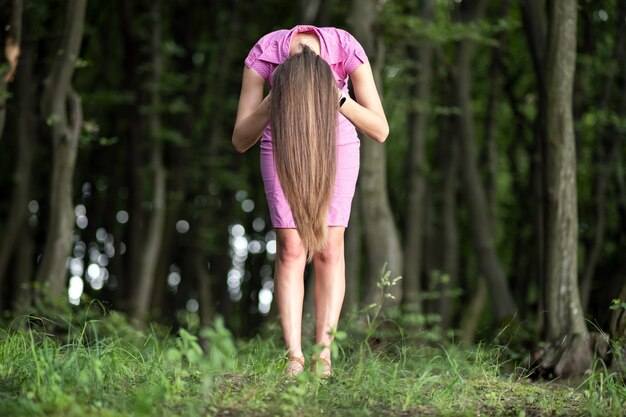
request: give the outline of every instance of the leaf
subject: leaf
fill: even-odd
[[[331,352],[332,358],[336,358],[339,356],[338,347],[336,343],[332,343],[330,347],[331,348]]]
[[[344,331],[337,331],[335,335],[335,338],[338,340],[345,340],[347,337],[347,333]]]
[[[167,350],[166,355],[166,359],[169,361],[173,362],[177,362],[181,360],[182,359],[182,355],[180,351],[179,350],[174,348],[171,348]]]

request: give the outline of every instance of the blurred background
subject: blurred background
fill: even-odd
[[[543,332],[549,300],[576,301],[569,313],[585,318],[587,327],[623,335],[626,292],[626,143],[626,3],[616,0],[578,1],[576,28],[544,1],[443,0],[169,1],[1,0],[0,15],[5,53],[0,61],[0,301],[3,321],[44,308],[75,308],[97,298],[108,308],[128,313],[140,325],[151,320],[174,326],[195,322],[207,326],[220,314],[236,336],[249,337],[274,320],[273,265],[276,247],[260,175],[258,145],[239,155],[230,144],[245,57],[258,38],[271,31],[306,24],[346,28],[360,41],[369,56],[392,130],[384,146],[363,136],[361,172],[346,239],[346,294],[343,315],[384,300],[384,311],[405,327],[428,329],[439,337],[470,342],[490,335],[505,322],[520,321],[532,340]],[[563,204],[575,213],[563,232],[549,209],[551,176],[549,110],[561,97],[570,104],[573,116],[573,147],[560,154],[576,168],[567,174],[577,187]],[[573,96],[554,88],[562,78],[553,69],[574,53],[576,65],[563,71],[573,77]],[[554,233],[572,233],[577,244],[571,252],[551,252]],[[559,286],[549,285],[553,260],[574,266]],[[403,278],[381,294],[382,270]],[[574,35],[575,47],[564,49],[555,41],[566,32]],[[313,291],[306,291],[305,314],[313,310]],[[310,289],[315,276],[309,266],[305,283]]]

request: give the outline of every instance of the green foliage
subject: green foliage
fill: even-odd
[[[592,370],[584,381],[578,386],[578,390],[593,404],[592,411],[597,415],[617,415],[624,414],[626,409],[626,393],[625,376],[619,368],[615,370],[607,368],[605,363],[598,359],[593,364]],[[623,350],[619,343],[612,343],[612,350],[615,354],[614,363],[623,363],[624,358],[622,354]],[[597,407],[596,404],[603,404],[605,407]]]
[[[233,337],[229,330],[224,325],[224,320],[220,317],[216,317],[213,328],[205,328],[200,331],[201,337],[207,341],[210,348],[209,355],[209,366],[213,369],[221,369],[232,370],[237,368],[237,349],[234,342]]]
[[[417,44],[426,40],[430,41],[436,45],[444,45],[464,40],[470,41],[479,45],[490,46],[496,46],[500,43],[498,37],[506,32],[519,30],[522,22],[513,14],[509,14],[504,17],[495,20],[491,19],[476,20],[468,22],[461,22],[452,18],[453,2],[439,0],[434,8],[435,12],[432,20],[427,20],[418,16],[417,12],[407,13],[406,2],[396,0],[387,2],[381,14],[380,20],[386,24],[384,28],[402,39],[407,44]]]
[[[610,307],[608,307],[612,310],[619,310],[621,309],[626,310],[626,301],[622,301],[619,299],[613,299]]]
[[[479,414],[516,415],[624,415],[624,386],[620,376],[598,366],[587,379],[574,388],[559,384],[531,384],[521,372],[503,374],[502,348],[480,345],[462,349],[454,345],[417,345],[410,333],[384,344],[374,344],[371,336],[387,319],[386,314],[376,314],[372,305],[359,315],[371,318],[334,333],[333,360],[334,377],[322,380],[308,370],[289,382],[283,375],[284,360],[278,328],[274,328],[266,339],[235,340],[218,317],[212,327],[198,329],[197,333],[181,328],[174,338],[153,327],[147,332],[137,331],[120,313],[108,314],[72,330],[62,338],[29,326],[33,319],[22,323],[16,322],[0,334],[0,414],[4,416],[30,415],[63,416],[147,416],[262,415],[274,416],[313,415],[359,416],[364,415],[474,415]],[[384,270],[379,284],[384,294],[399,281]],[[366,323],[366,333],[361,332],[359,323]]]

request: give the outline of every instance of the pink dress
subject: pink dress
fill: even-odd
[[[307,25],[299,25],[290,30],[277,30],[262,37],[253,47],[245,60],[245,65],[259,74],[271,85],[271,77],[276,67],[288,58],[293,34],[304,32],[314,32],[320,40],[320,55],[330,66],[339,88],[348,93],[348,77],[358,66],[367,61],[367,57],[362,47],[352,35],[343,30],[329,27],[323,28]],[[337,168],[334,191],[328,214],[328,225],[347,227],[359,169],[359,156],[360,142],[354,125],[338,112],[337,145]],[[272,138],[271,126],[268,124],[263,133],[261,140],[261,170],[273,228],[296,228],[289,204],[282,190],[273,159]]]

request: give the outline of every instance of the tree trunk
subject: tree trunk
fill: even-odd
[[[34,294],[33,287],[33,281],[35,244],[30,225],[25,221],[23,227],[23,231],[20,236],[18,243],[15,266],[15,278],[13,284],[12,299],[13,303],[12,308],[14,315],[22,315],[30,313]]]
[[[27,207],[30,193],[32,168],[34,156],[36,128],[35,111],[35,91],[36,83],[33,76],[34,57],[32,47],[27,45],[23,50],[16,85],[16,89],[18,113],[17,139],[18,145],[15,176],[16,182],[13,188],[10,208],[5,229],[0,237],[0,289],[6,288],[9,262],[19,246],[20,234],[27,233],[24,229],[28,227],[27,220],[29,212]],[[4,307],[4,299],[0,297],[0,312]],[[29,282],[33,277],[28,277]]]
[[[534,68],[540,89],[543,90],[545,86],[545,65],[547,30],[547,24],[546,17],[544,12],[545,8],[545,0],[519,0],[525,32],[529,45]]]
[[[50,204],[51,209],[47,234],[42,260],[37,273],[37,281],[50,287],[45,293],[50,298],[60,298],[65,291],[67,274],[66,262],[71,250],[71,237],[74,227],[74,216],[72,200],[72,184],[80,132],[82,124],[82,111],[80,97],[71,89],[71,82],[82,39],[86,0],[68,0],[66,10],[66,19],[61,43],[46,81],[42,99],[42,112],[50,127],[53,141],[53,161]],[[67,112],[68,106],[70,111],[69,118]]]
[[[576,56],[576,0],[555,0],[551,5],[548,49],[545,69],[547,97],[547,169],[548,201],[545,305],[546,309],[546,340],[548,347],[542,360],[542,367],[555,370],[557,376],[579,375],[585,372],[591,364],[592,356],[588,343],[589,336],[585,323],[579,295],[577,277],[577,239],[578,231],[576,173],[576,155],[572,109],[572,93]]]
[[[20,52],[22,25],[23,0],[12,0],[11,20],[9,28],[9,33],[6,39],[6,44],[4,49],[6,58],[8,62],[8,68],[5,72],[0,72],[0,141],[3,135],[6,117],[6,113],[7,89],[8,85],[14,78],[18,64]]]
[[[359,189],[361,196],[363,227],[367,257],[367,270],[365,298],[367,304],[378,301],[380,296],[380,289],[376,286],[381,277],[381,269],[386,263],[392,278],[400,274],[402,270],[402,252],[397,229],[393,220],[388,198],[386,167],[386,155],[384,146],[366,137],[362,137],[361,144],[361,170],[359,184]],[[381,73],[384,57],[383,41],[375,34],[375,21],[377,17],[377,0],[362,1],[354,0],[352,4],[352,10],[349,23],[353,30],[353,34],[361,43],[369,57],[376,84],[380,93],[382,86]],[[401,285],[395,285],[389,292],[396,298],[392,302],[398,304],[401,300]]]
[[[173,257],[175,257],[180,248],[178,239],[179,235],[176,229],[176,222],[181,218],[182,212],[181,208],[184,196],[172,196],[178,194],[178,191],[174,192],[171,190],[180,190],[184,192],[184,185],[178,188],[184,181],[178,178],[178,174],[182,174],[179,169],[189,166],[185,164],[181,164],[177,161],[172,163],[172,168],[168,172],[168,182],[167,189],[169,190],[166,197],[166,213],[165,215],[163,233],[161,237],[161,246],[157,263],[154,273],[155,277],[149,309],[152,319],[158,321],[162,319],[166,319],[170,308],[166,299],[169,285],[166,278],[169,275]],[[183,264],[188,256],[189,269],[192,273],[187,275],[201,279],[200,271],[196,270],[196,259],[192,249],[183,248]],[[171,149],[170,152],[176,155],[176,150]],[[177,159],[173,155],[171,159]]]
[[[408,46],[408,56],[414,59],[417,67],[409,76],[413,81],[409,87],[412,101],[407,115],[409,138],[409,145],[407,183],[407,214],[404,252],[403,297],[403,307],[407,312],[418,313],[422,310],[419,297],[421,284],[424,232],[424,195],[426,186],[424,176],[425,148],[431,89],[433,48],[431,42],[423,38],[418,47]],[[424,0],[421,4],[420,17],[426,21],[432,20],[434,5],[432,0]]]
[[[501,49],[505,46],[502,44],[492,50],[492,60],[488,72],[490,76],[490,83],[485,112],[485,117],[483,127],[485,142],[481,165],[486,167],[485,189],[487,202],[489,210],[489,216],[492,222],[492,230],[496,231],[498,214],[497,211],[498,206],[497,189],[497,177],[498,151],[495,136],[496,125],[495,118],[497,105],[499,104],[497,96],[500,86],[498,82],[502,72],[502,65]],[[505,11],[500,12],[500,18],[504,19],[506,15]],[[506,7],[505,3],[502,4]]]
[[[139,322],[139,326],[143,325],[148,318],[150,304],[154,286],[156,269],[161,249],[166,213],[166,172],[162,160],[162,150],[163,144],[160,136],[161,124],[160,115],[161,99],[160,94],[162,70],[162,58],[160,50],[162,42],[161,27],[160,21],[161,17],[161,0],[157,0],[152,3],[150,12],[152,29],[150,53],[152,60],[152,83],[150,87],[151,103],[151,110],[149,116],[149,128],[153,143],[151,157],[151,163],[153,171],[153,187],[152,212],[148,231],[140,261],[138,281],[135,287],[134,306],[134,316]]]
[[[455,94],[457,105],[460,109],[460,125],[461,153],[463,157],[461,165],[463,179],[465,183],[464,189],[469,208],[473,241],[480,273],[487,281],[490,297],[493,305],[496,318],[500,322],[513,317],[516,311],[516,307],[503,270],[496,252],[493,233],[493,220],[489,215],[489,207],[484,186],[481,181],[477,163],[473,112],[471,106],[471,64],[473,53],[473,46],[470,40],[462,40],[459,45],[457,66],[455,72],[456,90]],[[475,4],[479,10],[481,2]],[[469,14],[479,14],[473,10]]]
[[[442,262],[442,272],[447,278],[438,282],[440,295],[438,311],[441,318],[441,328],[444,333],[452,324],[452,308],[454,301],[452,292],[458,282],[459,268],[459,236],[457,220],[457,192],[459,161],[459,145],[457,139],[448,126],[447,131],[446,148],[449,154],[445,164],[443,183],[443,219],[444,250]]]
[[[477,287],[469,303],[468,307],[464,310],[462,319],[461,320],[461,329],[460,342],[465,345],[471,345],[475,337],[478,326],[487,298],[487,288],[486,281],[483,277],[478,277],[477,282]]]

